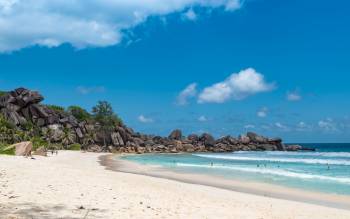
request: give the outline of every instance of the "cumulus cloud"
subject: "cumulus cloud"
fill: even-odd
[[[313,127],[305,122],[301,121],[296,125],[296,131],[310,131],[312,128]]]
[[[151,123],[155,121],[151,118],[149,118],[143,115],[139,115],[141,116],[138,116],[138,121],[142,123]]]
[[[274,124],[275,126],[276,127],[283,131],[288,131],[289,129],[289,127],[279,122],[277,122]]]
[[[287,93],[287,97],[286,97],[288,101],[298,101],[302,99],[301,95],[300,94],[296,89],[295,91],[289,92]]]
[[[263,118],[267,117],[268,112],[268,108],[266,107],[261,108],[257,113],[257,116],[261,118]]]
[[[78,86],[76,89],[77,92],[81,94],[86,95],[92,93],[101,93],[105,92],[105,87],[101,86],[94,86],[90,87],[82,86]]]
[[[199,117],[198,120],[198,121],[203,122],[205,122],[209,120],[203,115]]]
[[[198,101],[200,103],[223,103],[227,101],[232,99],[236,100],[240,100],[252,95],[259,93],[273,90],[275,87],[273,83],[267,83],[265,80],[263,75],[252,68],[248,68],[237,73],[233,73],[230,77],[223,81],[212,85],[206,88],[199,94]]]
[[[197,93],[197,84],[195,83],[191,83],[193,84],[188,85],[185,89],[180,92],[180,93],[177,97],[176,103],[179,105],[184,105],[188,104],[188,99],[195,97]]]
[[[194,10],[192,8],[190,9],[184,13],[183,12],[182,17],[184,20],[188,20],[193,21],[197,20],[198,17]]]
[[[254,129],[255,127],[255,125],[249,124],[247,125],[245,125],[244,128],[247,129]]]
[[[67,1],[59,0],[0,0],[0,52],[8,52],[35,45],[50,47],[55,47],[67,42],[77,48],[94,47],[102,47],[114,45],[120,43],[123,37],[123,31],[130,29],[145,21],[151,16],[165,16],[171,13],[182,12],[194,7],[213,9],[221,8],[232,11],[241,7],[241,0],[154,0],[150,1],[146,0],[81,0]],[[188,17],[193,19],[195,14],[188,11]]]
[[[318,123],[319,128],[320,128],[324,131],[330,132],[339,130],[337,128],[337,126],[335,122],[334,122],[332,118],[328,118],[324,120],[320,120]]]

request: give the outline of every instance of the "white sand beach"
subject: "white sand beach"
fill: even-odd
[[[300,202],[278,199],[243,193],[208,186],[191,184],[165,179],[134,174],[111,171],[99,164],[99,157],[103,154],[64,151],[60,151],[58,156],[46,157],[35,157],[35,160],[22,157],[0,156],[0,218],[148,218],[231,218],[262,219],[333,218],[350,218],[350,211]]]

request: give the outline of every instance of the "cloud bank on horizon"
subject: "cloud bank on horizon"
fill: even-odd
[[[126,0],[75,0],[71,1],[61,0],[0,0],[0,52],[9,52],[36,45],[48,47],[56,47],[67,42],[76,48],[80,49],[88,47],[103,47],[115,45],[121,42],[123,38],[123,31],[130,29],[141,23],[146,21],[150,16],[165,16],[169,14],[178,12],[183,14],[181,15],[189,20],[195,20],[198,16],[193,8],[198,8],[216,9],[221,8],[228,11],[234,11],[241,7],[241,0]]]

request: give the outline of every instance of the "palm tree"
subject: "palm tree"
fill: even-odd
[[[83,145],[84,149],[87,149],[87,145],[88,146],[92,144],[94,144],[94,140],[95,134],[93,132],[89,131],[84,137],[83,141]]]
[[[75,134],[72,130],[68,128],[64,128],[63,131],[62,143],[66,150],[68,146],[68,145],[74,143],[75,138],[76,140],[76,136]]]

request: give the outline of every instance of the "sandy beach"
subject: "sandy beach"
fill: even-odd
[[[326,218],[350,218],[350,211],[343,209],[329,207],[313,204],[237,192],[204,185],[198,185],[160,178],[135,174],[112,171],[100,164],[100,156],[105,154],[60,151],[58,156],[46,157],[35,157],[35,160],[22,157],[0,156],[0,218],[232,218],[263,219]]]

